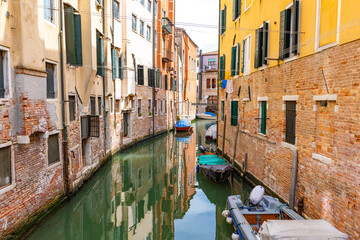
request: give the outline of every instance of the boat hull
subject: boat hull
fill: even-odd
[[[192,130],[192,129],[191,125],[190,127],[175,127],[176,131],[179,132],[188,132]]]
[[[216,120],[216,116],[212,116],[207,114],[198,114],[195,116],[199,119],[212,120]]]
[[[207,177],[213,181],[217,183],[222,183],[226,181],[230,176],[232,172],[232,168],[227,164],[223,164],[225,165],[210,165],[212,166],[206,165],[199,165],[199,169],[201,173],[202,173]]]

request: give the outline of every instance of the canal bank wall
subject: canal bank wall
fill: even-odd
[[[72,183],[71,189],[66,195],[64,190],[60,192],[54,197],[50,199],[44,203],[40,206],[34,206],[33,212],[29,215],[23,218],[16,223],[9,227],[7,232],[2,232],[0,235],[0,239],[24,239],[37,229],[37,227],[45,221],[49,217],[57,211],[62,205],[64,203],[74,197],[77,193],[84,185],[89,179],[109,161],[111,160],[113,156],[117,154],[132,148],[143,142],[153,139],[169,132],[173,131],[173,129],[164,129],[157,132],[153,135],[148,135],[144,136],[120,146],[116,147],[111,151],[97,164],[91,168],[84,174],[81,176],[80,180],[76,181]]]

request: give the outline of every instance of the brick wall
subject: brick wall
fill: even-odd
[[[225,151],[229,156],[233,156],[236,133],[236,127],[230,125],[230,105],[232,100],[239,100],[239,110],[240,128],[236,157],[236,161],[242,166],[247,153],[247,170],[253,174],[285,199],[289,201],[293,148],[297,149],[299,154],[298,177],[296,188],[296,204],[302,197],[304,201],[304,214],[310,218],[324,218],[329,221],[340,230],[349,234],[351,239],[360,239],[360,197],[359,192],[360,176],[358,171],[360,148],[360,132],[359,128],[360,112],[360,90],[359,86],[360,78],[359,56],[360,52],[360,41],[355,41],[350,43],[328,49],[316,54],[301,58],[270,68],[265,69],[234,80],[234,92],[225,97],[225,90],[220,90],[220,100],[225,100],[227,120],[226,135]],[[284,106],[285,99],[298,98],[296,102],[296,145],[285,144],[285,130],[286,126]],[[259,133],[259,116],[258,97],[268,97],[267,122],[267,132],[266,136]],[[323,107],[319,101],[314,101],[314,96],[326,99],[327,93],[322,73],[323,68],[329,89],[329,93],[336,96],[336,100],[327,101],[328,105]],[[223,135],[224,123],[219,121],[219,134]],[[218,145],[222,150],[223,138],[219,136]],[[248,85],[251,89],[251,102],[249,100]],[[240,85],[241,89],[240,96],[236,96]]]

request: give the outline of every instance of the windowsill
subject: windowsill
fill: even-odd
[[[47,166],[48,171],[50,169],[51,169],[55,168],[61,165],[61,161],[60,161],[56,163],[52,163],[52,164]]]
[[[250,8],[251,7],[253,3],[251,3],[245,10],[244,12],[246,13]]]
[[[269,67],[267,66],[269,65],[263,65],[260,67],[256,69],[259,71],[261,71]]]
[[[47,98],[47,102],[58,102],[60,101],[56,98]]]
[[[16,183],[14,183],[10,185],[0,189],[0,195],[5,193],[15,188],[16,187]]]
[[[9,103],[9,100],[11,99],[7,98],[0,98],[0,106],[2,105],[6,105],[4,104]]]
[[[138,34],[143,38],[145,38],[144,34],[140,34],[142,33]]]
[[[299,58],[299,55],[294,55],[284,60],[284,63],[290,62],[295,60]]]
[[[137,34],[138,34],[137,30],[132,29],[132,32],[136,33]]]
[[[336,42],[328,44],[324,46],[320,47],[316,47],[315,52],[317,53],[332,47],[339,45],[339,43],[337,40]]]
[[[267,138],[269,137],[267,135],[260,132],[259,132],[256,134],[262,137]]]
[[[57,26],[55,22],[54,23],[49,21],[45,19],[43,20],[51,27],[52,27],[56,28]]]
[[[118,18],[114,17],[114,19],[120,23],[121,23],[121,22],[120,18]]]
[[[143,117],[141,116],[139,117],[138,115],[138,119],[143,119]]]
[[[149,39],[145,39],[150,42],[152,41]]]
[[[150,118],[154,115],[148,115],[149,119]]]
[[[286,142],[281,142],[281,145],[285,148],[287,148],[293,150],[297,150],[297,146],[294,145]]]
[[[238,17],[234,20],[235,23],[240,19],[241,13],[240,13]]]

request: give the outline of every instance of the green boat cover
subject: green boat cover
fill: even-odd
[[[199,166],[200,165],[224,165],[228,163],[223,159],[220,157],[216,155],[202,155],[198,157]]]

